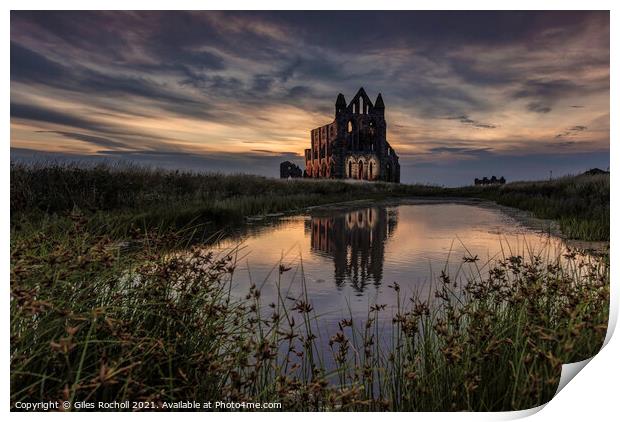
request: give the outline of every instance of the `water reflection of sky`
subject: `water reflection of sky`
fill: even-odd
[[[437,204],[380,205],[350,210],[324,210],[308,216],[291,217],[272,227],[263,228],[243,237],[240,261],[235,276],[235,291],[240,295],[244,294],[252,282],[261,287],[261,298],[265,305],[277,301],[278,282],[283,296],[298,297],[302,292],[302,276],[305,282],[308,297],[325,327],[331,326],[341,319],[353,315],[357,320],[366,318],[369,306],[375,303],[388,304],[384,317],[390,320],[396,303],[395,291],[387,286],[397,282],[403,294],[408,295],[415,291],[427,296],[433,281],[444,267],[454,276],[463,277],[479,270],[472,264],[463,264],[463,256],[479,256],[478,265],[484,273],[484,262],[502,255],[540,253],[555,255],[560,245],[559,239],[540,234],[524,226],[498,209],[470,204],[443,203]],[[218,247],[225,249],[237,246],[240,240],[223,240]],[[291,269],[281,274],[278,269],[281,263]]]

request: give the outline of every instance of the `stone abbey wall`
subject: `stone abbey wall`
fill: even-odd
[[[400,167],[398,157],[386,138],[385,107],[380,93],[374,104],[368,97],[364,89],[360,89],[348,105],[343,95],[339,93],[335,107],[335,118],[333,122],[315,129],[311,130],[311,148],[305,150],[305,157],[306,167],[304,177],[372,180],[377,180],[400,183]]]

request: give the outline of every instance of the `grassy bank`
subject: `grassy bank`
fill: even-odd
[[[529,211],[539,218],[555,220],[559,222],[562,233],[568,238],[584,240],[609,240],[610,226],[610,178],[608,173],[599,175],[584,175],[564,177],[547,181],[519,182],[497,185],[475,187],[475,186],[452,189],[452,192],[465,196],[482,198],[491,200],[503,205]]]
[[[209,223],[213,231],[228,224],[238,224],[244,217],[304,209],[311,206],[362,199],[381,199],[397,197],[467,197],[487,199],[509,206],[532,212],[537,217],[558,220],[565,236],[585,240],[609,240],[609,175],[563,177],[550,181],[509,183],[505,185],[479,187],[445,188],[433,186],[378,183],[354,183],[330,180],[281,180],[249,175],[230,175],[171,172],[128,166],[119,167],[101,166],[86,168],[75,165],[27,165],[13,164],[11,168],[11,222],[18,232],[32,228],[37,231],[40,224],[60,224],[58,220],[77,210],[88,216],[92,229],[116,237],[127,237],[131,227],[181,228],[196,223]]]
[[[318,319],[304,294],[290,299],[281,294],[276,304],[262,303],[259,289],[252,286],[244,300],[231,297],[229,282],[237,266],[234,252],[218,256],[199,247],[184,255],[169,254],[161,247],[170,241],[153,235],[143,239],[145,248],[127,257],[109,237],[91,234],[84,218],[75,217],[62,235],[41,232],[34,236],[11,240],[11,404],[20,401],[143,401],[157,405],[176,400],[280,402],[283,410],[510,410],[534,407],[550,399],[558,385],[561,364],[588,358],[598,351],[605,335],[608,315],[609,267],[605,260],[571,254],[564,258],[545,260],[535,256],[509,256],[490,264],[489,276],[471,276],[466,279],[441,274],[435,298],[401,297],[399,285],[390,286],[402,305],[391,316],[394,335],[388,347],[379,342],[378,316],[389,311],[379,304],[372,305],[365,320],[343,319],[337,332],[329,333],[331,352],[326,357],[317,352]],[[463,257],[469,274],[476,274],[484,264],[471,257]],[[288,269],[275,266],[282,275]]]
[[[228,224],[239,224],[245,217],[302,209],[311,206],[361,199],[380,199],[404,195],[431,195],[442,190],[434,187],[397,185],[384,183],[371,184],[336,181],[282,180],[250,175],[226,175],[170,172],[127,166],[121,167],[99,166],[86,169],[78,166],[52,165],[31,166],[13,165],[11,169],[11,207],[13,224],[27,227],[29,222],[40,222],[52,216],[65,216],[76,209],[89,216],[89,222],[94,227],[104,227],[107,234],[115,234],[132,226],[181,228],[194,223],[209,223],[216,229]]]

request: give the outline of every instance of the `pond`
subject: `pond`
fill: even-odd
[[[318,208],[303,215],[281,218],[270,224],[259,225],[248,232],[220,241],[216,246],[223,251],[238,247],[233,293],[243,297],[253,282],[261,289],[261,302],[265,305],[278,302],[278,291],[285,302],[305,295],[312,305],[320,328],[327,335],[334,332],[340,320],[353,317],[355,321],[366,320],[370,306],[376,304],[387,305],[382,314],[387,327],[395,311],[397,300],[392,284],[399,283],[402,300],[415,292],[428,298],[441,271],[445,270],[453,279],[484,276],[488,261],[511,255],[543,254],[552,258],[563,251],[563,244],[560,238],[533,228],[499,208],[481,203],[433,201],[406,201],[358,205],[348,205]],[[463,257],[478,258],[475,264],[464,264]]]

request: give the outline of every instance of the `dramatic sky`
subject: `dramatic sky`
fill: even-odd
[[[609,166],[609,12],[555,12],[11,12],[11,156],[13,160],[50,159],[128,161],[168,168],[255,173],[276,177],[279,163],[287,158],[303,166],[302,153],[309,144],[310,129],[333,121],[334,104],[339,91],[349,100],[362,85],[373,100],[380,91],[385,101],[389,141],[400,156],[402,181],[451,185],[468,184],[475,177],[502,175],[509,180],[542,178]]]

